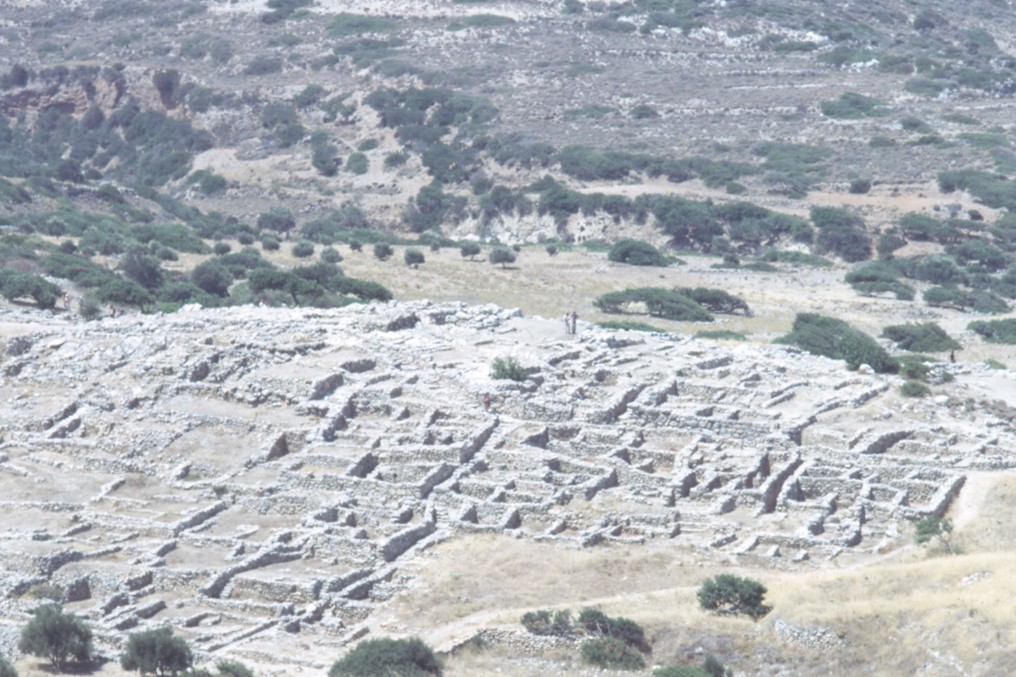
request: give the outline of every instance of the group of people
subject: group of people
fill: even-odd
[[[577,334],[577,321],[578,317],[577,313],[574,309],[571,313],[565,313],[564,318],[563,317],[566,330],[566,333],[571,334]]]

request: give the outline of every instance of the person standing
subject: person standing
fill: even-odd
[[[570,319],[571,319],[571,334],[577,334],[577,312],[573,309]]]

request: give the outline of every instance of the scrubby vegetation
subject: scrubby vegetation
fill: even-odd
[[[702,583],[697,593],[700,606],[704,609],[726,614],[742,614],[757,619],[769,613],[771,608],[763,603],[767,588],[758,581],[729,574],[719,574]]]
[[[855,370],[865,363],[878,373],[897,373],[899,365],[876,341],[866,334],[852,327],[845,321],[812,313],[798,313],[794,321],[791,332],[778,340],[778,342],[796,346],[813,354],[846,361],[848,368]]]
[[[355,648],[344,657],[334,663],[328,673],[328,677],[362,677],[368,675],[397,675],[401,677],[439,677],[442,673],[442,665],[432,649],[418,638],[402,639],[376,638],[361,641]]]

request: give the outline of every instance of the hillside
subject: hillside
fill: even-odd
[[[1016,264],[1016,16],[1010,1],[841,3],[824,1],[572,0],[13,0],[0,13],[0,398],[0,493],[5,504],[0,655],[16,656],[17,631],[40,600],[61,601],[94,622],[102,654],[114,660],[128,632],[170,624],[191,642],[201,661],[238,656],[265,674],[319,674],[363,637],[420,635],[445,655],[448,675],[600,674],[578,660],[578,639],[528,635],[518,621],[526,611],[597,606],[645,624],[656,667],[717,656],[737,674],[837,674],[884,665],[883,674],[997,674],[1010,672],[1013,625],[1003,606],[1011,566]],[[726,570],[764,580],[774,611],[757,622],[700,611],[694,594],[703,579]],[[914,520],[949,516],[960,555],[913,543]],[[494,358],[515,357],[530,373],[520,384],[489,377]],[[41,663],[19,656],[21,675],[42,674]],[[565,333],[561,317],[577,313],[578,333]]]
[[[417,632],[445,652],[478,635],[504,650],[509,674],[525,674],[526,655],[569,661],[517,624],[522,610],[539,606],[604,604],[651,627],[656,663],[682,661],[687,644],[706,646],[742,673],[815,674],[863,659],[875,638],[811,586],[840,595],[881,577],[894,616],[915,615],[898,632],[913,652],[880,658],[891,672],[907,672],[919,655],[935,656],[927,675],[961,664],[969,675],[1005,659],[1008,643],[973,654],[951,641],[989,622],[1002,634],[1014,629],[989,605],[939,639],[926,639],[937,620],[918,609],[951,592],[956,571],[978,582],[971,594],[1000,595],[1009,583],[996,578],[1012,557],[996,535],[999,512],[980,491],[1009,485],[1016,454],[1008,400],[1016,384],[984,367],[948,366],[954,378],[934,401],[908,402],[896,392],[902,378],[846,373],[840,363],[781,346],[721,345],[688,337],[605,331],[580,322],[578,335],[565,334],[559,323],[487,306],[417,302],[314,311],[245,307],[228,316],[192,307],[175,315],[127,317],[80,324],[9,311],[3,315],[5,416],[2,464],[5,488],[3,635],[6,654],[26,612],[44,598],[61,598],[93,623],[102,653],[114,657],[125,632],[169,623],[206,659],[228,656],[259,666],[267,674],[320,674],[354,637]],[[706,615],[695,607],[693,587],[714,571],[750,571],[770,588],[775,610],[759,623]],[[961,556],[932,559],[911,545],[912,520],[950,509],[958,493]],[[516,357],[531,375],[523,382],[491,380],[490,365],[498,357]],[[449,660],[467,675],[491,658],[483,652]],[[927,575],[929,591],[905,602],[901,584]],[[822,626],[817,645],[793,633]],[[968,498],[963,484],[973,478],[979,489]]]

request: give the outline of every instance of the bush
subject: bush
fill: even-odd
[[[890,357],[886,351],[868,335],[853,328],[842,320],[811,313],[798,313],[794,321],[791,332],[776,341],[796,346],[813,354],[846,361],[849,369],[856,370],[862,364],[867,364],[880,373],[895,373],[898,369],[898,363]]]
[[[0,656],[0,677],[18,677],[17,671],[4,657]]]
[[[540,610],[533,612],[528,612],[522,616],[521,622],[528,632],[538,635],[551,636],[569,636],[574,628],[569,610],[558,610],[552,614],[549,610]]]
[[[261,243],[262,247],[265,251],[276,251],[280,249],[280,243],[278,239],[272,236],[266,236],[261,239]]]
[[[190,273],[190,279],[193,284],[205,292],[221,297],[227,296],[234,277],[232,273],[227,267],[217,260],[209,260],[197,265]]]
[[[527,370],[513,357],[497,357],[492,361],[490,372],[490,378],[497,380],[510,380],[518,382],[525,381],[529,375]]]
[[[59,287],[39,276],[14,270],[0,270],[0,295],[12,302],[18,299],[31,298],[40,309],[50,309],[54,307],[61,291]]]
[[[973,331],[979,335],[986,341],[990,343],[1007,344],[1016,344],[1016,319],[1001,319],[1003,320],[980,321],[975,321],[968,324],[967,328]]]
[[[629,115],[634,119],[647,119],[660,117],[658,111],[652,106],[645,104],[640,104],[632,108]]]
[[[306,241],[300,241],[292,246],[291,252],[295,258],[307,258],[313,255],[315,250],[313,243]]]
[[[281,233],[287,232],[295,227],[296,223],[293,214],[289,209],[282,207],[276,207],[259,215],[257,221],[257,227],[261,230],[269,230]]]
[[[418,638],[404,639],[379,638],[362,641],[347,655],[332,665],[327,677],[365,677],[369,676],[424,677],[442,674],[442,666],[431,648]]]
[[[48,659],[58,671],[63,672],[69,658],[81,662],[90,660],[92,653],[92,633],[85,621],[73,614],[65,614],[61,606],[56,604],[47,604],[36,608],[33,612],[33,618],[22,630],[17,648],[22,652]]]
[[[374,256],[378,259],[382,261],[386,260],[394,254],[394,250],[391,245],[384,243],[376,243],[373,247]]]
[[[281,59],[277,57],[261,55],[253,58],[242,71],[246,75],[253,75],[258,76],[276,73],[282,70],[283,63]]]
[[[348,158],[345,166],[346,170],[356,175],[362,175],[367,173],[369,166],[369,162],[367,156],[363,153],[358,151],[352,153]]]
[[[641,266],[666,266],[670,263],[665,256],[649,243],[633,239],[623,239],[615,243],[608,253],[608,260],[618,262]]]
[[[849,188],[849,192],[852,194],[865,194],[869,192],[872,186],[872,183],[870,179],[865,179],[859,178],[851,181]]]
[[[622,617],[609,617],[600,610],[587,607],[580,612],[578,622],[586,631],[596,635],[614,637],[634,647],[645,647],[645,641],[644,629],[632,620]]]
[[[760,618],[770,611],[772,607],[762,604],[767,591],[764,585],[757,581],[728,574],[720,574],[703,582],[697,593],[700,606],[704,609],[725,614],[744,614],[756,619]]]
[[[881,102],[873,98],[851,92],[847,92],[841,95],[838,100],[821,102],[821,109],[823,114],[829,117],[840,119],[857,119],[865,117],[873,117],[885,115],[888,111]]]
[[[926,385],[916,380],[906,380],[900,387],[900,392],[904,397],[919,398],[927,396],[931,391]]]
[[[193,663],[193,656],[190,648],[183,638],[173,636],[171,627],[164,627],[159,629],[130,634],[123,654],[120,660],[121,668],[130,671],[138,671],[143,674],[173,675],[191,667]]]
[[[951,536],[953,529],[953,525],[949,519],[932,515],[915,521],[915,542],[920,545],[931,540],[937,540],[945,546],[951,554],[955,552],[951,541]]]
[[[511,250],[503,247],[499,247],[492,250],[489,256],[489,262],[496,265],[499,264],[504,268],[509,264],[516,262],[516,254]]]
[[[604,669],[642,670],[645,666],[645,662],[640,653],[621,639],[613,637],[603,637],[585,641],[581,644],[580,651],[583,660]]]
[[[481,251],[481,247],[475,243],[465,243],[460,248],[461,257],[473,260]]]
[[[961,349],[961,345],[951,337],[936,323],[914,324],[909,324],[888,326],[883,329],[882,336],[891,340],[901,349],[913,352],[941,352]]]
[[[343,258],[339,251],[332,247],[326,247],[321,251],[320,256],[321,260],[330,263],[336,263],[341,262]]]
[[[216,669],[219,673],[220,677],[255,677],[254,672],[242,662],[230,659],[221,659],[216,664]]]
[[[220,241],[213,244],[213,253],[219,256],[227,254],[231,251],[231,246],[225,242]]]
[[[404,253],[404,260],[406,264],[414,268],[414,269],[425,262],[425,256],[421,250],[413,248],[407,248]]]

